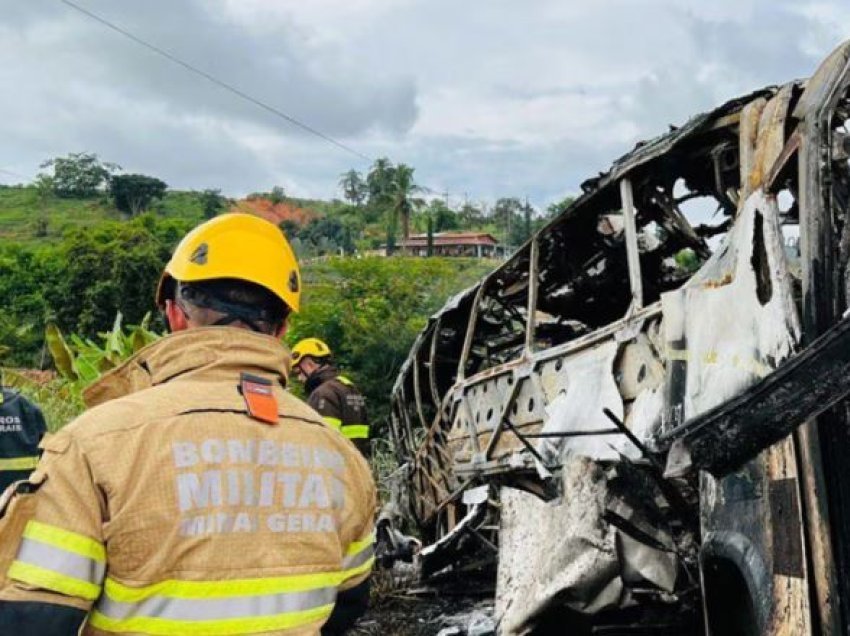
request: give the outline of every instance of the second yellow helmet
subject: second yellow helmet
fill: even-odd
[[[298,364],[303,357],[308,356],[316,358],[321,358],[331,356],[331,351],[327,344],[316,338],[307,338],[298,342],[292,349],[292,365]]]

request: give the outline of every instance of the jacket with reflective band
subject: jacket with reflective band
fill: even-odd
[[[0,387],[0,493],[12,482],[24,479],[33,471],[38,461],[38,445],[46,430],[44,418],[38,407],[16,392]]]
[[[329,425],[341,431],[345,436],[353,441],[362,452],[367,448],[370,432],[364,398],[351,381],[343,375],[333,366],[326,366],[312,374],[307,383],[306,388],[309,392],[308,404],[318,411]]]
[[[86,391],[87,402],[99,404],[43,443],[44,454],[32,480],[42,483],[35,496],[35,513],[26,523],[0,523],[0,542],[19,541],[0,599],[68,604],[89,611],[83,634],[316,634],[330,614],[338,591],[358,585],[368,577],[372,563],[372,519],[377,501],[369,467],[349,442],[323,424],[318,414],[284,390],[289,355],[276,339],[227,326],[180,331],[150,346]],[[274,425],[249,417],[239,385],[241,371],[270,380],[279,409],[279,421]],[[21,537],[3,536],[6,527],[23,527]]]

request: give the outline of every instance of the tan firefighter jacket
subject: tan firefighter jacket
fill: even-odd
[[[90,611],[82,634],[316,634],[331,612],[337,592],[363,582],[371,571],[375,488],[367,463],[349,441],[325,425],[313,410],[283,389],[289,365],[288,353],[276,339],[236,328],[212,327],[179,332],[152,344],[89,389],[85,397],[93,408],[43,443],[44,455],[30,481],[41,485],[35,494],[14,502],[0,524],[0,558],[12,559],[0,598],[69,605]],[[273,394],[279,415],[272,424],[249,417],[245,389]],[[244,371],[257,377],[251,386],[239,382]]]

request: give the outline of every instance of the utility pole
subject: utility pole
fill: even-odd
[[[506,234],[505,239],[506,251],[510,246],[510,229],[511,217],[513,213],[509,205],[506,210]]]

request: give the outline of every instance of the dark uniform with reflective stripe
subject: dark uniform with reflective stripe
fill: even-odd
[[[316,371],[307,379],[305,387],[309,394],[308,402],[323,418],[331,426],[342,432],[344,436],[350,439],[366,458],[370,458],[370,446],[369,442],[370,432],[366,410],[365,399],[350,380],[344,376],[333,366],[328,365]]]
[[[38,462],[38,445],[46,430],[45,420],[40,410],[28,400],[16,392],[3,388],[0,397],[0,493],[12,482],[27,478]]]

